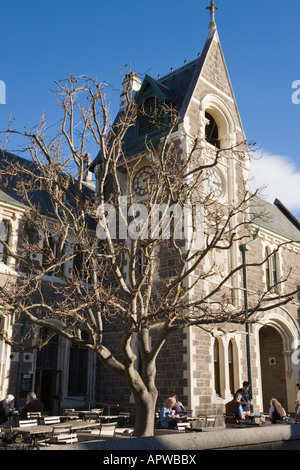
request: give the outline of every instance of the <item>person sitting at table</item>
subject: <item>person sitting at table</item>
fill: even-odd
[[[0,424],[2,424],[8,421],[8,419],[12,416],[13,412],[12,402],[14,401],[14,396],[10,394],[6,396],[6,397],[4,400],[0,401]]]
[[[20,416],[22,420],[27,418],[27,413],[30,412],[42,412],[44,411],[44,407],[43,403],[39,400],[34,392],[32,392],[27,395],[27,402],[26,404],[20,412]]]
[[[172,409],[175,404],[176,401],[174,397],[169,397],[164,404],[160,411],[160,423],[162,428],[175,429],[177,429],[177,425],[176,421],[172,419],[175,415],[175,411],[173,410]]]
[[[170,396],[176,400],[174,405],[171,409],[175,411],[175,414],[181,415],[186,414],[186,411],[182,403],[178,401],[178,398],[176,394],[173,394]]]
[[[241,403],[242,397],[243,396],[239,393],[235,393],[233,399],[225,405],[226,410],[226,414],[231,414],[235,416],[233,417],[226,416],[225,421],[226,424],[239,424],[241,420],[245,419],[245,417]]]
[[[270,402],[269,418],[273,425],[277,423],[277,421],[282,421],[284,416],[286,416],[286,412],[277,399],[273,398],[272,398]]]

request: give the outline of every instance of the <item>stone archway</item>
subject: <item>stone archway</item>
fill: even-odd
[[[287,392],[285,360],[283,352],[285,350],[282,337],[278,331],[274,327],[266,325],[260,329],[259,333],[260,353],[261,378],[262,386],[262,391],[263,411],[268,413],[270,406],[270,402],[271,398],[276,398],[287,411],[288,403]]]

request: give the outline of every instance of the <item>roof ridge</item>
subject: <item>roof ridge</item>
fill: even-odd
[[[186,67],[187,67],[198,61],[200,57],[200,52],[198,56],[198,57],[187,63],[177,69],[173,70],[167,74],[163,76],[158,78],[157,81],[160,81],[173,74],[174,74],[183,69]]]

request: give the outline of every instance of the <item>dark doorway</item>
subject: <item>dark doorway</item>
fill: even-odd
[[[60,409],[61,391],[61,377],[62,373],[58,370],[58,361],[59,339],[57,335],[56,335],[49,340],[48,340],[46,345],[37,353],[36,385],[36,392],[40,400],[43,402],[45,411],[52,415],[58,414]],[[45,341],[47,340],[49,332],[45,329],[40,329],[40,338]]]
[[[61,388],[61,371],[51,370],[46,370],[36,369],[36,388],[39,399],[43,402],[44,406],[44,410],[51,415],[55,415],[59,414],[60,410]]]
[[[275,397],[287,411],[287,394],[286,389],[285,366],[283,351],[284,350],[282,337],[276,329],[270,326],[266,326],[261,328],[259,333],[260,345],[261,374],[262,382],[263,405],[264,409],[260,411],[263,411],[268,414],[270,406],[270,400]]]

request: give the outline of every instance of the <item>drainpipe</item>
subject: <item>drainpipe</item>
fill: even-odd
[[[244,301],[245,314],[246,344],[247,358],[248,380],[250,384],[250,389],[252,393],[252,374],[251,357],[250,346],[251,348],[250,339],[250,329],[248,321],[248,293],[247,270],[246,266],[247,264],[247,253],[250,249],[249,245],[255,241],[259,232],[258,228],[254,235],[253,239],[246,243],[240,246],[241,252],[242,252],[243,274]]]

